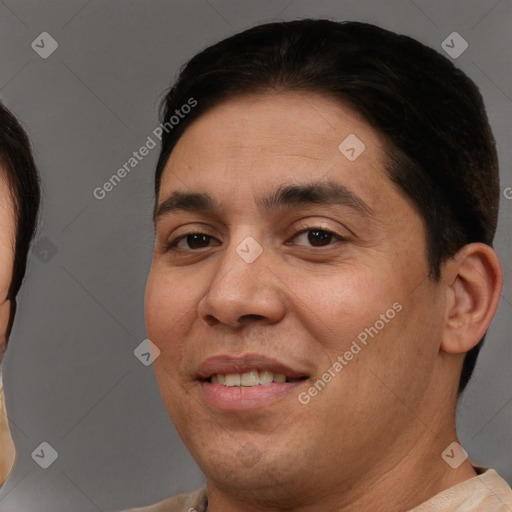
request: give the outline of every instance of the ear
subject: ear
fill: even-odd
[[[465,353],[479,343],[487,330],[494,316],[497,309],[503,285],[503,276],[501,267],[497,254],[490,246],[480,243],[473,243],[465,246],[452,258],[444,265],[442,278],[447,286],[445,325],[441,346],[441,350],[453,354]]]

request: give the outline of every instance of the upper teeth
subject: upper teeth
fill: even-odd
[[[239,374],[214,374],[211,378],[211,383],[220,384],[231,387],[239,386],[248,387],[258,386],[259,384],[264,385],[274,382],[282,383],[286,381],[286,376],[283,374],[274,373],[270,371],[260,371],[255,370]]]

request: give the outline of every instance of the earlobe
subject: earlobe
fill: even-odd
[[[494,316],[498,306],[503,284],[503,276],[501,267],[497,254],[490,246],[480,243],[472,243],[463,248],[445,264],[443,271],[447,295],[445,323],[441,348],[445,352],[455,354],[465,353],[478,344],[487,330]]]

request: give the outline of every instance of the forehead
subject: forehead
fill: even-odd
[[[230,154],[238,156],[251,149],[257,148],[267,154],[306,156],[319,159],[324,158],[326,149],[336,150],[344,138],[351,134],[363,136],[367,145],[378,151],[383,149],[381,138],[365,119],[350,106],[337,99],[315,93],[279,92],[240,96],[226,100],[205,112],[187,128],[171,154],[174,159],[182,155],[184,150],[193,149],[197,156],[205,154],[215,154],[217,148],[230,149]],[[302,145],[297,145],[299,139]]]
[[[12,275],[12,268],[14,256],[15,223],[14,208],[9,183],[4,169],[0,164],[0,301],[4,297],[10,284]]]
[[[4,228],[10,226],[14,229],[15,218],[14,205],[12,197],[11,187],[7,177],[6,172],[2,164],[0,162],[0,221],[2,222],[1,226]],[[3,228],[2,232],[6,230]]]
[[[13,203],[11,188],[4,169],[0,163],[0,249],[6,241],[12,242],[15,232],[15,220],[14,201]]]
[[[186,129],[173,150],[162,175],[160,199],[176,189],[194,191],[207,189],[218,196],[242,197],[251,190],[268,190],[284,183],[291,185],[321,180],[337,181],[355,189],[364,190],[365,197],[370,201],[378,196],[383,183],[391,184],[384,167],[385,149],[383,138],[352,108],[336,99],[315,93],[275,92],[237,97],[227,100],[205,112]]]

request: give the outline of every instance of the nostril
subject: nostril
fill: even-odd
[[[218,324],[219,322],[219,320],[212,315],[208,314],[209,315],[204,316],[203,321],[210,327],[212,327]]]
[[[265,318],[264,316],[256,314],[247,314],[242,316],[238,319],[238,320],[240,324],[244,323],[244,320],[252,320],[250,321],[257,320],[261,320]]]

